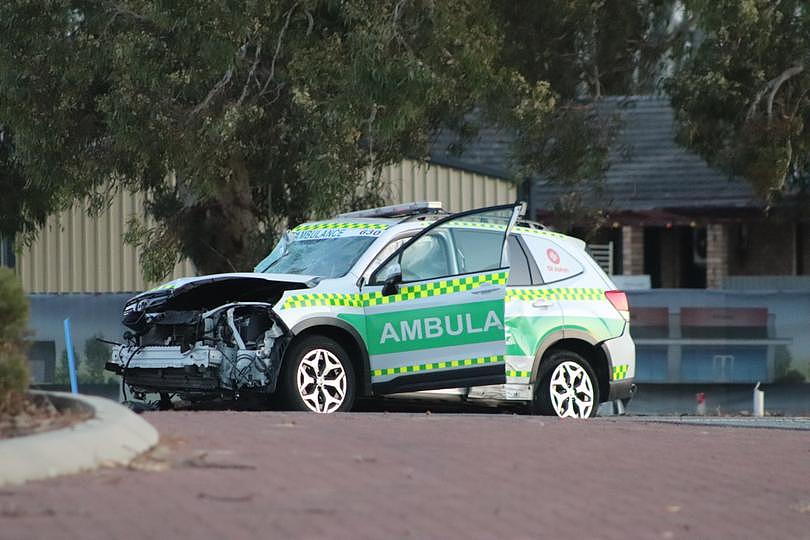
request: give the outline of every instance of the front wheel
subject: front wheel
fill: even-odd
[[[596,415],[600,401],[598,381],[593,370],[587,361],[574,351],[559,350],[553,352],[546,361],[548,366],[543,377],[539,380],[534,401],[534,410],[540,414],[568,418],[588,418]]]
[[[356,381],[353,367],[344,349],[332,339],[322,336],[309,336],[293,346],[288,353],[282,372],[280,392],[287,407],[292,410],[328,413],[351,410],[356,392]]]

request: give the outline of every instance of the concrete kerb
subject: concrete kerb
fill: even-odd
[[[145,420],[125,407],[108,399],[57,392],[31,392],[35,394],[46,395],[58,406],[69,406],[92,411],[92,418],[69,427],[28,436],[16,437],[0,441],[0,486],[18,484],[29,481],[76,473],[105,466],[126,465],[139,455],[156,445],[159,437],[157,430]]]

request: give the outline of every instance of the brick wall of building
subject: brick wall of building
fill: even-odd
[[[796,223],[760,222],[750,224],[729,226],[729,258],[728,267],[729,275],[795,275],[797,269],[796,252],[796,240],[797,228]],[[803,260],[810,260],[807,248],[803,248]]]
[[[721,288],[725,277],[729,275],[729,235],[730,226],[725,224],[711,224],[707,226],[706,281],[707,288]]]
[[[622,229],[622,259],[623,257],[622,271],[624,275],[639,275],[644,274],[644,228],[639,226],[624,226]]]

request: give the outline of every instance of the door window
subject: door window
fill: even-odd
[[[398,238],[388,243],[375,257],[369,265],[365,275],[367,276],[373,272],[387,259],[411,238],[411,236]]]
[[[403,248],[397,256],[387,262],[375,273],[374,282],[381,276],[391,275],[391,268],[398,264],[401,268],[402,282],[420,281],[495,270],[506,267],[504,243],[507,228],[511,220],[514,209],[501,207],[492,210],[462,215],[439,224]]]
[[[496,230],[474,228],[470,226],[449,228],[452,239],[459,274],[483,272],[500,268],[501,264],[501,254],[503,242],[503,233]]]

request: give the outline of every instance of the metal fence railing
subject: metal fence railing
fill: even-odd
[[[612,241],[605,244],[589,244],[586,249],[591,256],[603,270],[603,271],[609,275],[614,275],[614,270],[613,264],[614,256],[614,245]]]

